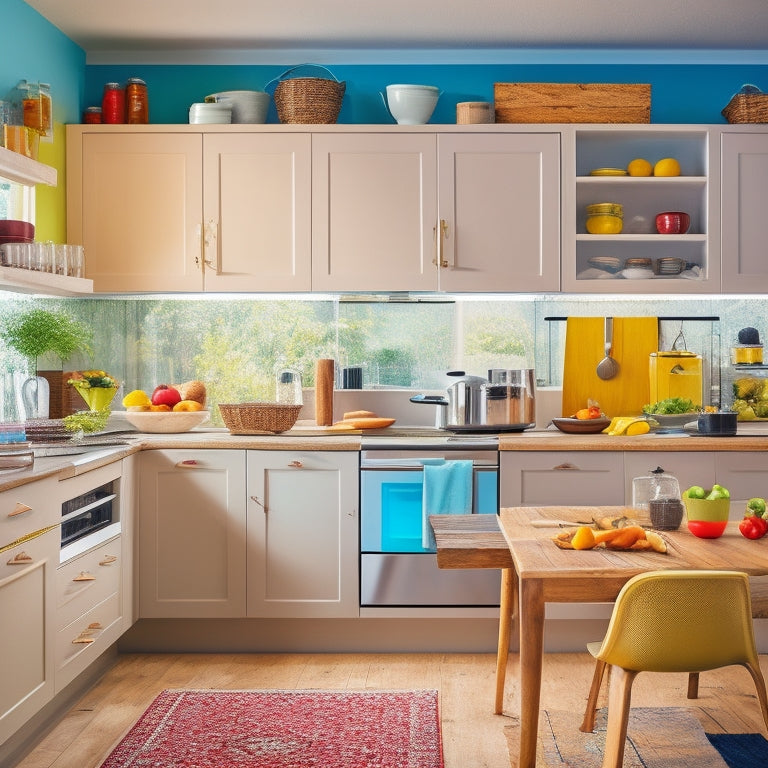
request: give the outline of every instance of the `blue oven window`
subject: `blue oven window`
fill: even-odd
[[[498,514],[498,494],[497,490],[498,480],[498,473],[494,471],[477,471],[474,475],[475,511],[482,514]]]
[[[423,490],[422,483],[384,482],[381,487],[381,515],[382,531],[381,552],[423,552],[422,541],[422,502]]]

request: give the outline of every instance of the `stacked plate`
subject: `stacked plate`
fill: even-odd
[[[622,263],[620,259],[616,257],[602,256],[596,256],[588,259],[588,263],[592,266],[612,273],[618,272],[622,267]]]
[[[28,442],[57,442],[69,440],[72,436],[72,433],[67,431],[61,419],[34,419],[25,421],[25,431]]]
[[[263,124],[267,122],[267,117],[270,100],[270,94],[260,91],[236,90],[238,91],[228,91],[212,94],[205,97],[206,104],[214,103],[231,108],[231,122],[235,124]]]
[[[232,122],[232,109],[230,105],[221,103],[196,103],[191,105],[189,112],[189,124],[228,124]]]
[[[678,275],[685,269],[685,260],[675,257],[663,257],[656,260],[655,268],[658,275]]]

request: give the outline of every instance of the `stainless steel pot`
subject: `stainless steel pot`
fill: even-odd
[[[447,389],[447,397],[419,395],[410,398],[411,402],[437,405],[438,409],[436,426],[452,431],[481,432],[521,431],[535,426],[535,382],[533,369],[508,370],[504,369],[489,370],[489,378],[467,375],[462,371],[453,371],[446,374],[456,379]]]

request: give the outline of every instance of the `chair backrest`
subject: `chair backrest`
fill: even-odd
[[[746,573],[727,571],[670,571],[645,572],[627,582],[617,598],[607,632],[598,655],[599,659],[634,671],[697,672],[747,662],[758,663],[753,630],[749,581]]]

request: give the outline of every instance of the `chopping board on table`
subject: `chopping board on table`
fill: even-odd
[[[643,406],[649,403],[650,392],[649,369],[649,355],[658,350],[658,320],[654,317],[613,317],[613,347],[612,356],[619,364],[619,370],[616,376],[608,380],[601,380],[596,373],[597,365],[604,356],[604,317],[569,317],[567,321],[563,381],[562,416],[573,416],[578,409],[586,407],[588,399],[596,400],[607,417],[640,415]]]

